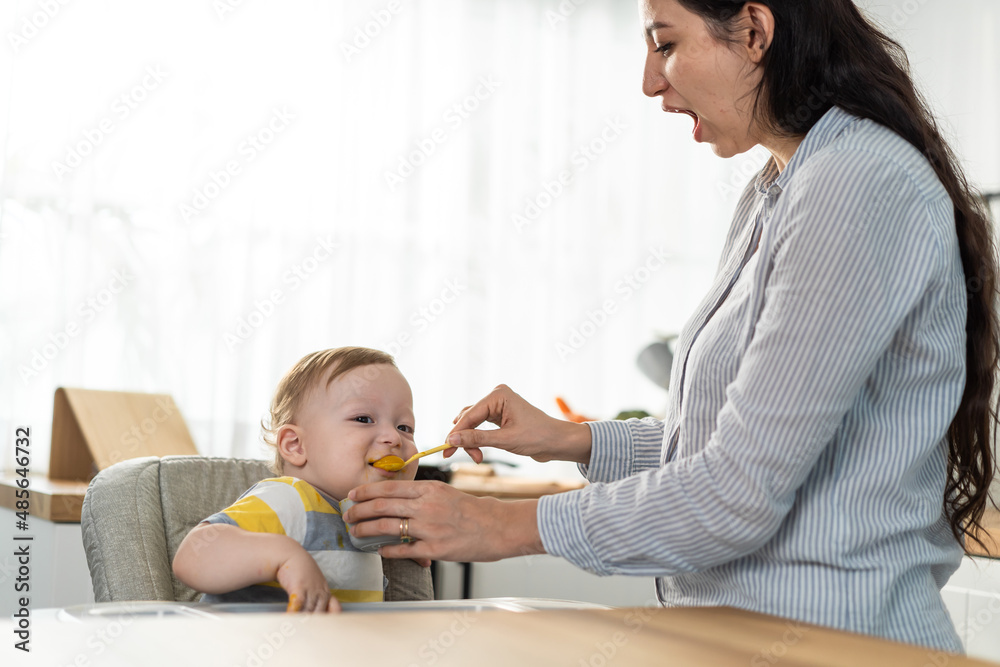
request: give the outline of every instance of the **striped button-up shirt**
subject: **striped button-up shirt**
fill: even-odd
[[[545,550],[594,573],[656,576],[657,599],[669,606],[726,605],[950,651],[963,650],[939,592],[962,558],[962,548],[952,535],[943,508],[946,473],[946,433],[960,403],[965,381],[966,291],[951,200],[926,159],[902,138],[882,126],[833,108],[813,127],[780,175],[772,159],[746,190],[738,205],[715,282],[678,339],[665,418],[592,423],[593,451],[584,473],[594,483],[581,490],[540,499],[537,516]]]

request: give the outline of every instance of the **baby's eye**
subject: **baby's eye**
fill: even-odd
[[[371,417],[364,415],[362,416],[358,416],[354,418],[354,422],[355,421],[362,423],[374,423]]]
[[[406,425],[401,425],[397,427],[397,428],[402,431],[410,434],[414,433],[414,429],[412,426]]]

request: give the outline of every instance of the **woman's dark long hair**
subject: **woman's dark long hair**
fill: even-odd
[[[760,127],[779,136],[803,136],[833,105],[857,116],[870,119],[896,132],[925,155],[954,203],[955,222],[967,288],[968,304],[966,331],[967,378],[961,403],[948,431],[948,480],[944,496],[944,508],[957,541],[966,535],[980,544],[981,518],[989,500],[989,488],[995,469],[992,444],[997,415],[992,402],[1000,345],[995,299],[997,292],[997,259],[984,201],[972,190],[953,152],[944,140],[929,109],[912,82],[907,58],[901,46],[868,21],[850,0],[756,0],[769,8],[774,17],[774,35],[760,66],[762,76],[754,104],[754,118]],[[750,27],[739,15],[747,0],[678,0],[681,5],[704,19],[715,38],[730,42]]]

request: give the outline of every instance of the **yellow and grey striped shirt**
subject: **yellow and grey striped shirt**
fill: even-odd
[[[541,498],[537,513],[544,548],[594,573],[655,576],[658,600],[669,606],[731,606],[960,653],[962,648],[939,592],[962,558],[962,546],[952,537],[943,508],[947,455],[946,434],[961,399],[965,381],[966,288],[950,198],[923,154],[890,130],[834,107],[814,126],[780,175],[772,159],[745,191],[739,202],[715,282],[678,339],[665,421],[651,419],[592,423],[593,454],[585,473],[594,484],[582,490]]]
[[[360,551],[352,545],[336,501],[328,497],[307,482],[291,477],[264,479],[249,489],[229,507],[207,518],[204,522],[228,524],[253,532],[284,534],[298,541],[314,558],[327,580],[332,595],[342,602],[366,602],[383,600],[384,581],[380,555]],[[226,594],[203,596],[202,602],[264,602],[287,601],[287,594],[276,581],[252,585]]]

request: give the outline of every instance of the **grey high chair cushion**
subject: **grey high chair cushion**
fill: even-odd
[[[173,577],[171,562],[183,538],[199,521],[229,505],[254,483],[271,475],[264,462],[258,460],[188,456],[131,458],[100,472],[92,481],[84,499],[81,521],[82,533],[96,601],[155,600],[195,601],[201,595]],[[383,570],[388,582],[385,599],[389,601],[434,599],[430,571],[409,560],[383,559]]]

